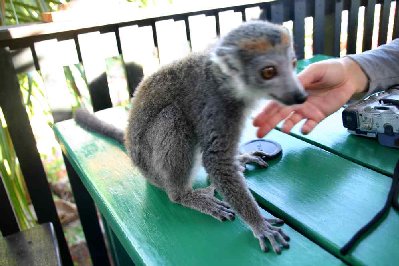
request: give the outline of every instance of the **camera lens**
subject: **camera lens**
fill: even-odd
[[[390,110],[390,108],[385,106],[376,106],[375,109],[380,110],[384,110],[382,111],[386,110]]]
[[[344,127],[350,130],[356,130],[358,127],[357,111],[348,110],[344,110],[342,114],[342,118]]]

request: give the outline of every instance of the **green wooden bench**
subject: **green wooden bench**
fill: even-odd
[[[55,127],[55,133],[61,144],[67,160],[67,167],[75,171],[71,183],[83,183],[82,193],[88,193],[103,216],[110,245],[117,265],[141,264],[156,265],[311,265],[319,264],[328,265],[346,264],[365,265],[395,265],[399,260],[399,214],[392,210],[382,223],[346,256],[340,255],[339,250],[383,205],[389,189],[395,163],[399,156],[399,150],[383,147],[374,140],[350,135],[343,129],[339,111],[321,123],[314,132],[306,136],[301,135],[296,127],[290,136],[274,129],[266,138],[279,142],[283,149],[283,156],[270,162],[269,169],[250,168],[246,173],[247,183],[258,201],[265,211],[284,219],[287,223],[283,227],[291,238],[291,247],[280,255],[270,252],[264,255],[259,248],[257,241],[240,219],[222,223],[205,215],[172,203],[164,192],[150,185],[131,164],[122,147],[114,141],[84,130],[71,120],[58,123]],[[113,108],[96,113],[100,118],[123,128],[126,121],[127,108]],[[245,142],[255,138],[255,129],[249,120],[241,141]],[[206,173],[202,169],[197,176],[195,186],[202,187],[207,185]],[[299,63],[299,70],[306,65],[326,58],[321,55]],[[86,200],[86,210],[94,203]],[[91,226],[82,219],[83,227]]]

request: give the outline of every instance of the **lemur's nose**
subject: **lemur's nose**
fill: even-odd
[[[297,93],[294,95],[294,99],[297,104],[301,104],[305,102],[306,101],[308,96],[307,94],[302,92],[303,93]]]

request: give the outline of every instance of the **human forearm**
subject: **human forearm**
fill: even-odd
[[[361,68],[367,76],[369,81],[369,85],[367,90],[368,94],[378,90],[384,90],[391,86],[399,83],[399,39],[395,39],[390,43],[386,45],[381,46],[376,49],[361,53],[361,54],[348,55],[348,57],[358,63]]]

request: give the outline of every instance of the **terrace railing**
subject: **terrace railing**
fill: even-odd
[[[39,223],[52,222],[56,232],[64,265],[70,264],[71,260],[66,242],[50,191],[45,171],[36,146],[36,142],[25,107],[21,100],[20,86],[17,78],[17,74],[32,71],[41,71],[47,94],[53,94],[56,89],[52,76],[53,70],[67,65],[79,63],[83,66],[94,111],[113,107],[106,76],[97,70],[99,65],[105,70],[103,58],[120,55],[126,65],[136,63],[130,52],[137,49],[146,36],[148,44],[154,48],[146,51],[156,51],[156,61],[162,61],[170,51],[163,50],[162,43],[166,39],[171,42],[180,38],[185,42],[187,52],[197,49],[196,28],[193,21],[197,18],[212,21],[207,29],[212,35],[219,36],[233,23],[224,20],[227,13],[235,17],[234,24],[250,19],[253,12],[261,18],[277,23],[292,21],[292,28],[297,55],[299,59],[305,58],[306,49],[305,18],[313,18],[312,31],[308,37],[312,42],[311,49],[314,54],[324,54],[334,56],[341,56],[341,46],[346,46],[348,54],[371,49],[373,42],[373,33],[378,36],[378,45],[386,43],[389,37],[395,38],[399,36],[398,1],[384,0],[278,0],[274,1],[241,1],[244,3],[228,6],[221,6],[216,3],[214,7],[200,9],[196,8],[166,12],[135,12],[128,16],[116,16],[111,19],[80,21],[44,23],[11,27],[0,27],[0,105],[5,117]],[[127,77],[129,96],[133,93],[135,87],[143,76],[143,69],[135,67],[133,71],[127,67]],[[99,224],[93,226],[93,232],[85,232],[87,237],[99,235]],[[163,24],[165,20],[178,27],[167,33]],[[348,11],[347,28],[342,28],[343,11]],[[135,35],[132,39],[134,30],[145,29],[148,34]],[[364,24],[359,24],[359,11],[364,9]],[[10,221],[6,226],[15,227],[13,217],[1,217]],[[380,8],[379,21],[374,20],[375,8]],[[99,259],[92,255],[95,247],[89,247],[93,260]],[[390,12],[395,3],[396,7],[392,16]],[[55,121],[59,119],[55,109],[54,115]],[[86,214],[80,211],[81,218]],[[94,40],[91,44],[88,39]],[[393,23],[393,28],[388,27]]]

